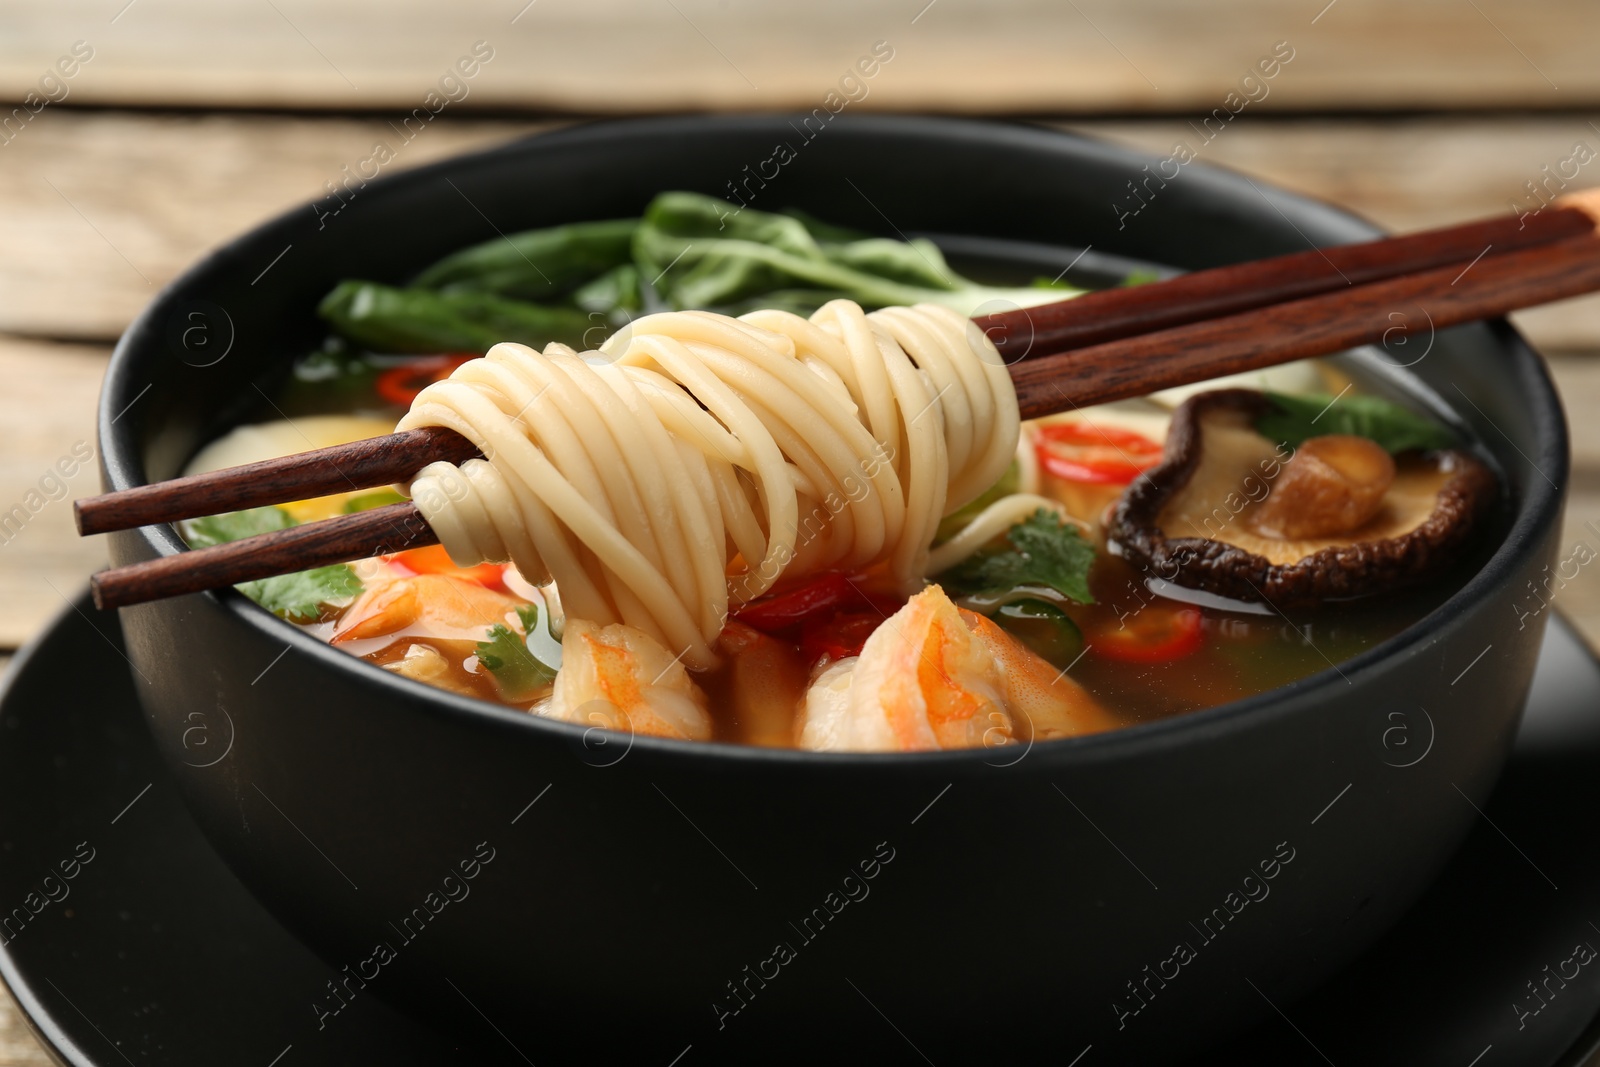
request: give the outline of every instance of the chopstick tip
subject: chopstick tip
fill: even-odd
[[[1600,229],[1600,187],[1592,187],[1561,195],[1554,202],[1562,206],[1573,208],[1589,217]]]
[[[103,611],[115,605],[108,605],[101,581],[101,575],[97,573],[90,577],[90,592],[92,602],[96,609]]]

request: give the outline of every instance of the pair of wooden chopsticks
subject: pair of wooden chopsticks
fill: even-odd
[[[1141,396],[1151,392],[1467,322],[1600,289],[1600,189],[1564,197],[1536,216],[1506,216],[1400,237],[1299,253],[1195,272],[1162,282],[1092,293],[1059,303],[980,317],[976,323],[995,339],[1009,365],[1024,419]],[[480,453],[469,441],[450,430],[435,428],[399,433],[79,500],[74,507],[80,533],[87,535],[407,481],[431,461],[461,462]],[[95,603],[103,609],[123,606],[438,543],[416,506],[408,501],[101,572],[90,582]]]

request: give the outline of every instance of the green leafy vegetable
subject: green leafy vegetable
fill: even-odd
[[[842,244],[824,243],[818,245],[823,257],[831,263],[880,279],[926,289],[956,291],[973,285],[954,272],[947,264],[937,245],[926,239],[913,239],[907,242],[889,238],[873,237]]]
[[[659,195],[647,209],[634,238],[634,255],[644,275],[655,280],[665,302],[675,308],[730,308],[776,293],[810,290],[853,299],[867,308],[934,301],[967,313],[989,300],[1006,299],[1022,306],[1048,301],[1060,295],[1030,288],[1010,289],[980,286],[951,271],[935,244],[922,238],[908,242],[875,237],[841,241],[835,227],[814,234],[802,217],[756,211],[698,193],[672,192]]]
[[[1051,588],[1064,597],[1082,604],[1095,603],[1088,584],[1088,575],[1095,556],[1094,546],[1083,539],[1077,527],[1063,521],[1052,511],[1041,508],[1027,519],[1011,528],[1006,535],[1010,548],[986,551],[975,555],[940,575],[939,583],[954,592],[967,595],[1001,593],[1019,586],[1037,585]]]
[[[290,621],[304,623],[320,619],[324,605],[343,603],[361,592],[364,585],[349,565],[337,564],[236,585],[240,592],[265,608]],[[295,526],[292,516],[280,507],[264,507],[190,520],[184,526],[185,538],[192,547],[203,548]]]
[[[428,267],[405,289],[359,280],[345,280],[325,297],[318,311],[345,340],[384,353],[483,351],[501,340],[540,346],[555,340],[587,349],[638,314],[663,308],[710,309],[736,314],[764,306],[808,315],[830,299],[848,298],[868,308],[935,302],[969,315],[984,305],[1028,307],[1078,293],[1068,285],[1001,288],[979,285],[951,270],[937,246],[925,239],[906,241],[867,235],[815,220],[799,212],[766,213],[693,192],[668,192],[655,197],[642,218],[580,223],[519,233],[462,250]]]
[[[612,269],[630,263],[633,236],[638,220],[630,218],[572,224],[526,231],[494,239],[462,250],[440,260],[415,278],[413,287],[450,292],[482,293],[523,300],[541,301],[556,297]]]
[[[539,609],[537,605],[530,604],[516,608],[524,633],[518,634],[504,624],[497,624],[489,628],[486,639],[475,646],[479,662],[493,675],[503,696],[514,702],[532,698],[540,690],[554,682],[556,671],[536,658],[528,648],[527,635],[532,634],[538,625]]]
[[[594,322],[581,310],[568,307],[549,307],[482,293],[466,292],[441,293],[419,288],[399,289],[367,281],[347,280],[326,295],[317,312],[345,337],[378,351],[430,353],[470,351],[483,352],[502,340],[541,346],[554,341],[577,345]]]
[[[1269,392],[1266,396],[1273,402],[1273,410],[1256,421],[1256,430],[1274,442],[1284,442],[1294,448],[1311,437],[1329,434],[1346,434],[1369,438],[1392,453],[1450,447],[1455,437],[1444,427],[1391,402],[1372,396],[1289,395]]]
[[[573,302],[580,310],[612,314],[618,311],[637,313],[643,309],[644,303],[639,272],[636,266],[630,263],[614,268],[584,284],[572,294]]]
[[[185,539],[194,548],[208,547],[295,526],[293,518],[285,509],[269,506],[188,520],[184,528]]]
[[[1158,271],[1147,269],[1135,269],[1125,276],[1120,284],[1121,287],[1134,287],[1160,281],[1162,276]]]
[[[342,603],[360,594],[363,584],[349,565],[337,564],[241,584],[235,588],[263,607],[290,621],[305,623],[320,619],[324,605]]]

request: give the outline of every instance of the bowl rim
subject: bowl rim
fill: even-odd
[[[1568,468],[1568,432],[1563,409],[1543,359],[1504,318],[1481,324],[1525,389],[1540,446],[1527,462],[1545,477],[1527,480],[1501,542],[1473,575],[1426,616],[1347,660],[1273,689],[1212,707],[1098,733],[1038,743],[1056,763],[1109,761],[1186,744],[1200,737],[1239,730],[1293,713],[1296,706],[1378,672],[1384,664],[1432,644],[1491,596],[1563,508]],[[527,730],[561,743],[583,740],[600,728],[548,719],[521,710],[442,690],[386,671],[327,644],[230,589],[197,593],[244,625],[334,671],[351,672],[352,684],[374,686],[409,710],[496,729]],[[225,268],[267,236],[301,223],[307,205],[299,204],[255,226],[206,254],[161,289],[126,329],[114,349],[101,390],[96,422],[105,491],[145,484],[143,457],[130,429],[114,425],[134,386],[129,375],[162,313],[208,273]],[[479,162],[572,143],[661,134],[754,131],[796,117],[785,112],[606,119],[574,123],[373,179],[366,188],[377,190],[416,184]],[[690,741],[602,730],[629,739],[625,756],[637,749],[658,759],[725,760],[806,768],[977,768],[1014,766],[1036,746],[1031,741],[1018,758],[996,764],[988,747],[910,752],[818,752],[794,748],[770,748],[729,741]],[[1139,166],[1161,157],[1078,133],[1024,121],[868,114],[838,116],[832,124],[870,133],[922,136],[990,146],[1000,143],[1045,152],[1062,146]],[[1318,199],[1278,188],[1222,166],[1196,161],[1199,184],[1232,189],[1243,180],[1298,230],[1291,213],[1324,219],[1346,230],[1354,241],[1382,235],[1382,230],[1359,216]],[[161,556],[188,550],[170,523],[124,532],[140,539],[148,552]]]

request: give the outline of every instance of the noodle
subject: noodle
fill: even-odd
[[[540,353],[519,344],[501,344],[420,392],[398,429],[448,426],[472,440],[487,458],[425,467],[409,488],[419,508],[457,565],[510,560],[532,582],[555,581],[569,617],[635,626],[682,654],[690,667],[708,667],[729,607],[765,593],[779,577],[829,569],[856,571],[881,564],[907,595],[920,588],[939,520],[991,487],[1012,460],[1019,434],[1018,406],[1008,372],[988,339],[957,312],[930,305],[865,313],[852,302],[836,299],[807,319],[783,311],[757,311],[738,319],[694,310],[641,317],[592,354],[553,344]],[[981,542],[962,537],[938,550],[941,570],[978,547]],[[993,505],[1010,515],[1023,506],[1008,498]]]

